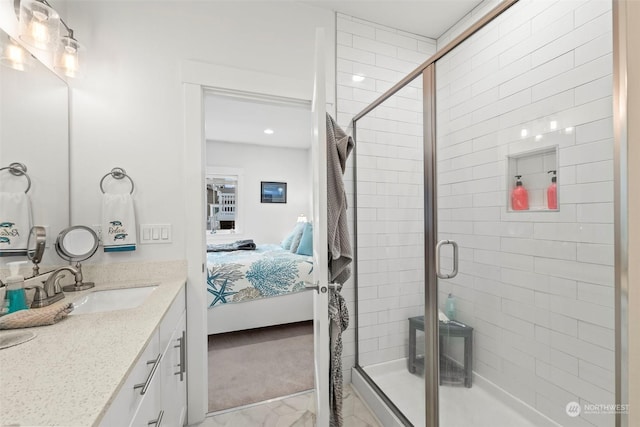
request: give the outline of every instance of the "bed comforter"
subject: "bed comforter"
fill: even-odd
[[[207,283],[208,299],[207,304],[209,308],[225,304],[281,295],[304,290],[304,281],[312,282],[313,261],[311,257],[292,253],[274,244],[257,245],[256,251],[211,252],[207,254]]]

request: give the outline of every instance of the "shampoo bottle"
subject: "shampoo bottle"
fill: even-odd
[[[558,208],[557,199],[557,185],[556,180],[557,182],[556,170],[552,170],[547,173],[552,173],[551,183],[547,190],[547,201],[548,209],[552,209],[554,210]]]
[[[521,180],[522,175],[516,175],[516,185],[512,192],[511,197],[512,210],[529,210],[528,199],[528,195],[527,191],[524,187]]]
[[[19,265],[27,262],[25,261],[20,262],[14,262],[8,263],[10,270],[10,275],[6,280],[6,291],[5,300],[7,301],[8,307],[7,314],[21,310],[28,309],[24,287],[24,280],[23,276],[19,275]]]
[[[454,320],[456,315],[455,299],[451,293],[449,293],[446,301],[445,308],[445,313],[449,320]]]

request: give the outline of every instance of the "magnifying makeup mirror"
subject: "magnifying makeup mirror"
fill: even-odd
[[[44,227],[40,226],[33,226],[30,231],[27,246],[27,257],[33,264],[33,276],[37,276],[39,273],[39,264],[42,260],[45,249],[46,241],[46,231]]]
[[[60,257],[68,261],[76,263],[75,267],[79,274],[75,277],[82,277],[82,271],[80,262],[88,259],[95,254],[99,244],[99,240],[97,235],[91,228],[79,225],[67,228],[61,231],[56,240],[55,248]],[[95,285],[91,282],[81,282],[74,285],[69,285],[62,287],[63,291],[76,291],[88,289]]]

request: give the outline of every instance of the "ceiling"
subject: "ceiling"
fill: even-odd
[[[481,2],[482,0],[375,0],[344,0],[340,1],[326,0],[300,0],[307,4],[332,10],[355,17],[405,31],[411,33],[435,39],[439,37]]]
[[[207,94],[205,98],[205,136],[207,141],[221,141],[307,149],[311,144],[311,116],[309,106],[289,104],[275,101],[249,99],[224,95],[215,95]],[[317,0],[298,0],[310,5],[331,10],[408,32],[436,39],[479,4],[483,0],[349,0],[345,1]],[[263,133],[268,128],[275,132],[270,135]]]
[[[310,107],[306,105],[292,104],[276,101],[248,99],[235,97],[208,94],[205,98],[205,137],[207,141],[218,141],[298,148],[307,148],[311,146],[311,132],[312,124]],[[264,129],[273,129],[273,134],[265,134]]]

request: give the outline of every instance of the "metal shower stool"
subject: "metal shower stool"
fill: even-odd
[[[464,338],[464,360],[463,375],[464,385],[469,389],[472,385],[472,368],[473,346],[473,328],[460,322],[460,324],[439,322],[439,332],[440,346],[441,350],[443,337],[460,337]],[[424,360],[417,358],[416,349],[416,330],[424,331],[424,316],[409,317],[409,350],[408,369],[411,373],[415,373],[417,368],[424,368]],[[441,372],[440,384],[442,384],[443,377]],[[450,378],[444,377],[444,379],[452,379]],[[441,361],[443,356],[441,354]]]

